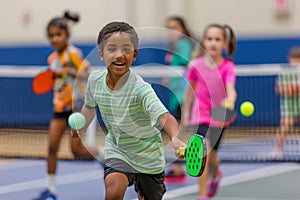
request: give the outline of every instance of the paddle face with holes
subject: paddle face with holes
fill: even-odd
[[[205,167],[206,159],[206,147],[204,142],[202,136],[198,135],[192,135],[189,139],[187,146],[185,150],[186,163],[186,167],[187,173],[191,176],[200,176],[203,172]]]
[[[215,120],[224,124],[227,125],[231,124],[235,119],[236,117],[236,112],[227,108],[226,108],[223,106],[215,106],[211,111],[211,117]]]
[[[34,77],[33,81],[32,82],[32,89],[34,93],[38,95],[42,95],[47,93],[52,90],[54,82],[54,72],[49,70],[47,71],[41,72],[41,73]]]

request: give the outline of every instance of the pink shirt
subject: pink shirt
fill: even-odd
[[[200,57],[194,60],[193,60],[190,66],[190,69],[187,75],[187,80],[196,82],[195,97],[191,113],[191,119],[190,123],[193,125],[205,124],[211,126],[219,126],[220,124],[211,120],[210,113],[212,107],[216,105],[221,105],[223,100],[226,98],[226,84],[235,83],[236,79],[234,68],[234,64],[230,61],[225,58],[220,65],[215,68],[210,67],[205,64],[205,57]]]

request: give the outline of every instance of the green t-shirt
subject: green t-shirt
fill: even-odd
[[[281,71],[278,76],[277,81],[277,86],[282,87],[283,89],[283,93],[280,98],[281,117],[282,116],[287,116],[285,117],[292,116],[300,116],[300,90],[299,92],[300,84],[300,71],[298,67],[284,66],[286,67],[282,67]],[[288,90],[294,90],[295,94],[293,96],[289,96],[290,91]]]
[[[120,89],[112,91],[107,87],[106,82],[107,70],[100,70],[91,72],[87,85],[85,102],[87,106],[94,107],[98,106],[104,123],[108,131],[105,143],[105,160],[117,158],[122,160],[139,172],[150,174],[156,174],[161,173],[164,169],[165,164],[163,144],[160,131],[157,127],[157,121],[160,116],[168,111],[159,99],[150,84],[146,83],[140,76],[130,71],[128,79],[124,85]]]

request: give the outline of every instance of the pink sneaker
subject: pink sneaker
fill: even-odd
[[[175,174],[172,170],[168,172],[165,177],[165,181],[164,179],[165,184],[185,184],[187,181],[187,177],[185,173],[186,172],[182,172],[179,174]]]
[[[282,148],[276,147],[269,153],[269,154],[272,160],[277,161],[283,160],[284,156],[283,158],[283,153]]]
[[[208,188],[208,197],[210,198],[214,197],[217,193],[219,185],[223,175],[223,172],[220,170],[219,169],[217,179],[213,180],[210,180]]]
[[[201,196],[196,199],[198,200],[208,200],[208,198],[203,196]]]

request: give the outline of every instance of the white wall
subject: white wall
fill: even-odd
[[[290,15],[286,17],[278,17],[273,10],[273,0],[222,0],[224,1],[216,0],[208,0],[210,1],[202,0],[189,0],[185,12],[190,24],[198,27],[194,30],[197,32],[202,31],[204,26],[209,22],[227,23],[231,25],[239,35],[248,35],[252,36],[259,35],[296,35],[300,36],[300,0],[289,0],[292,5]]]
[[[210,22],[227,23],[231,25],[239,36],[284,35],[295,35],[300,36],[300,0],[289,0],[293,3],[291,13],[288,17],[280,18],[275,15],[272,9],[272,0],[85,0],[51,0],[46,1],[36,0],[2,0],[2,4],[0,8],[0,21],[1,25],[0,34],[0,44],[39,43],[47,43],[45,28],[48,21],[53,17],[61,15],[66,8],[80,13],[82,21],[78,24],[72,27],[72,36],[73,40],[95,42],[98,32],[103,25],[110,21],[117,20],[125,20],[137,28],[148,27],[163,27],[165,18],[170,15],[175,14],[179,14],[185,17],[193,33],[198,36],[202,34],[203,28]]]

